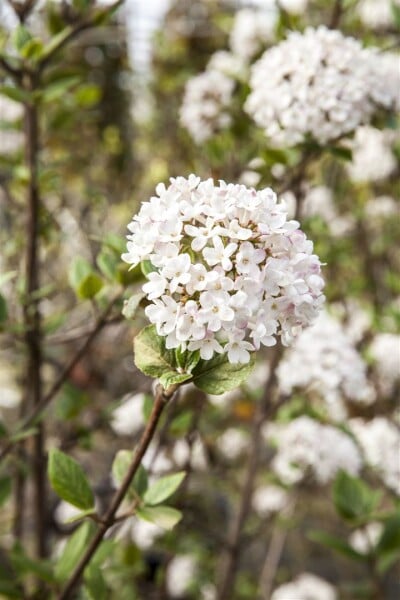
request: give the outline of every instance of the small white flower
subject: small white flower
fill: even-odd
[[[161,275],[157,272],[151,272],[148,276],[149,282],[143,285],[142,290],[147,294],[149,299],[152,300],[158,298],[164,294],[167,284],[166,278]]]
[[[189,271],[191,266],[191,262],[189,254],[182,254],[174,258],[168,260],[168,261],[161,271],[161,275],[166,278],[170,280],[169,286],[171,292],[175,292],[180,284],[187,284],[190,280],[190,275]]]
[[[220,237],[215,235],[212,239],[213,244],[213,248],[209,247],[204,248],[203,253],[204,258],[208,265],[212,266],[220,264],[225,271],[230,271],[232,268],[232,262],[230,258],[235,251],[237,247],[237,243],[229,243],[225,247]]]

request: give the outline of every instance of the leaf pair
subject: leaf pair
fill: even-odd
[[[158,335],[154,324],[144,328],[134,339],[135,364],[144,374],[154,378],[158,378],[162,386],[166,389],[170,386],[191,382],[206,393],[215,394],[221,394],[237,387],[247,379],[254,366],[254,354],[248,364],[230,364],[226,354],[218,354],[208,361],[199,359],[197,353],[186,352],[186,366],[182,367],[182,362],[174,351],[166,348],[165,343],[165,338]],[[192,360],[195,355],[197,360]]]

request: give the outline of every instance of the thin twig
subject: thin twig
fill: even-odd
[[[343,1],[341,0],[335,0],[334,6],[332,12],[329,24],[329,28],[331,29],[335,29],[339,26],[341,18],[343,14]]]
[[[270,373],[264,389],[263,397],[255,414],[251,436],[252,442],[249,454],[238,512],[233,522],[228,539],[228,547],[222,558],[220,581],[217,598],[221,600],[230,600],[232,596],[240,554],[243,529],[251,506],[251,500],[259,462],[260,451],[262,444],[262,427],[267,419],[276,411],[278,405],[271,402],[276,380],[276,370],[282,354],[283,348],[279,345],[274,347],[270,367]]]
[[[259,584],[259,596],[260,600],[270,600],[272,590],[276,574],[282,554],[285,544],[288,532],[287,528],[276,522],[273,528],[270,542],[260,577]],[[284,517],[290,517],[293,513],[296,502],[295,498],[289,505],[284,511]]]
[[[107,318],[114,305],[121,296],[120,291],[109,303],[103,312],[99,317],[95,325],[88,336],[85,341],[63,370],[48,392],[42,397],[41,401],[27,417],[12,437],[22,435],[30,429],[37,421],[53,399],[67,379],[74,368],[84,356],[99,333],[108,322]],[[12,438],[0,453],[0,462],[5,458],[17,443]]]
[[[58,600],[66,600],[70,597],[94,554],[102,541],[108,529],[113,525],[115,516],[126,495],[133,478],[139,467],[149,445],[152,440],[158,424],[161,415],[168,402],[176,392],[177,388],[175,385],[165,391],[160,384],[157,388],[152,411],[150,417],[136,449],[130,466],[119,489],[115,493],[105,514],[101,519],[101,523],[95,535],[92,539],[87,549],[64,588],[58,596]]]

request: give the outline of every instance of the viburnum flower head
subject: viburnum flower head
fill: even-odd
[[[165,339],[167,349],[180,348],[191,351],[199,350],[201,358],[208,361],[216,354],[226,353],[230,363],[248,363],[251,353],[263,346],[273,346],[279,336],[287,346],[301,330],[315,319],[324,300],[320,260],[313,252],[313,245],[299,228],[298,222],[288,220],[285,205],[270,188],[259,190],[221,181],[216,185],[212,179],[202,181],[193,174],[186,178],[171,178],[169,187],[161,183],[156,188],[157,195],[142,203],[140,210],[129,225],[127,251],[121,258],[133,266],[143,261],[150,261],[153,269],[143,287],[150,304],[145,309],[147,317]]]
[[[251,91],[244,108],[276,146],[290,146],[305,142],[310,138],[322,144],[340,137],[353,131],[361,124],[369,121],[373,113],[379,108],[397,109],[400,97],[398,93],[400,80],[397,56],[389,52],[381,52],[376,48],[363,48],[359,40],[343,36],[341,32],[321,26],[317,28],[307,28],[304,33],[292,32],[287,39],[266,51],[253,67],[250,80]]]

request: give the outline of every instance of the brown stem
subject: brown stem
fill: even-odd
[[[343,4],[342,0],[335,0],[329,24],[329,28],[332,29],[336,29],[339,25],[343,12]]]
[[[79,582],[84,571],[103,539],[108,529],[112,526],[116,514],[121,504],[125,497],[132,480],[140,465],[144,455],[153,437],[161,415],[168,402],[177,390],[177,386],[171,386],[165,391],[160,384],[157,389],[151,414],[145,429],[137,446],[130,466],[120,487],[113,496],[109,507],[104,515],[101,519],[101,524],[64,588],[58,596],[58,600],[67,600],[71,595],[75,587]]]
[[[42,359],[42,336],[39,300],[35,294],[40,287],[39,242],[39,223],[40,201],[38,178],[39,132],[37,107],[33,104],[27,102],[25,109],[26,164],[29,172],[29,178],[27,204],[28,219],[27,225],[26,270],[26,294],[24,310],[25,341],[27,349],[27,359],[26,388],[27,404],[31,410],[40,404],[42,396],[42,379],[41,375]],[[32,441],[32,465],[34,484],[35,546],[36,555],[43,558],[46,554],[45,523],[45,497],[46,490],[44,440],[44,426],[40,424]],[[26,86],[29,91],[35,90],[35,81],[30,76],[26,82]]]
[[[259,596],[260,600],[268,600],[270,599],[275,577],[283,551],[288,533],[287,528],[276,523],[273,528],[271,538],[266,555],[259,582]],[[285,516],[288,517],[292,515],[295,507],[295,501],[294,499],[284,512]]]
[[[251,506],[251,502],[255,480],[259,463],[260,450],[262,446],[262,427],[266,420],[276,409],[276,405],[271,402],[271,397],[276,383],[276,369],[279,363],[282,352],[281,346],[275,346],[273,355],[271,360],[269,376],[265,386],[263,397],[254,418],[251,436],[252,442],[248,459],[238,512],[232,524],[228,538],[228,544],[221,561],[220,582],[218,589],[218,600],[231,600],[237,572],[237,567],[240,556],[242,536],[243,529]]]
[[[95,325],[82,345],[62,371],[59,376],[50,389],[47,394],[43,395],[40,402],[34,408],[14,434],[21,435],[34,425],[40,417],[43,412],[48,406],[69,376],[72,371],[86,353],[96,337],[108,322],[107,318],[117,300],[121,297],[120,291],[110,302],[97,320]],[[0,463],[9,453],[13,449],[17,442],[11,439],[0,453]]]

